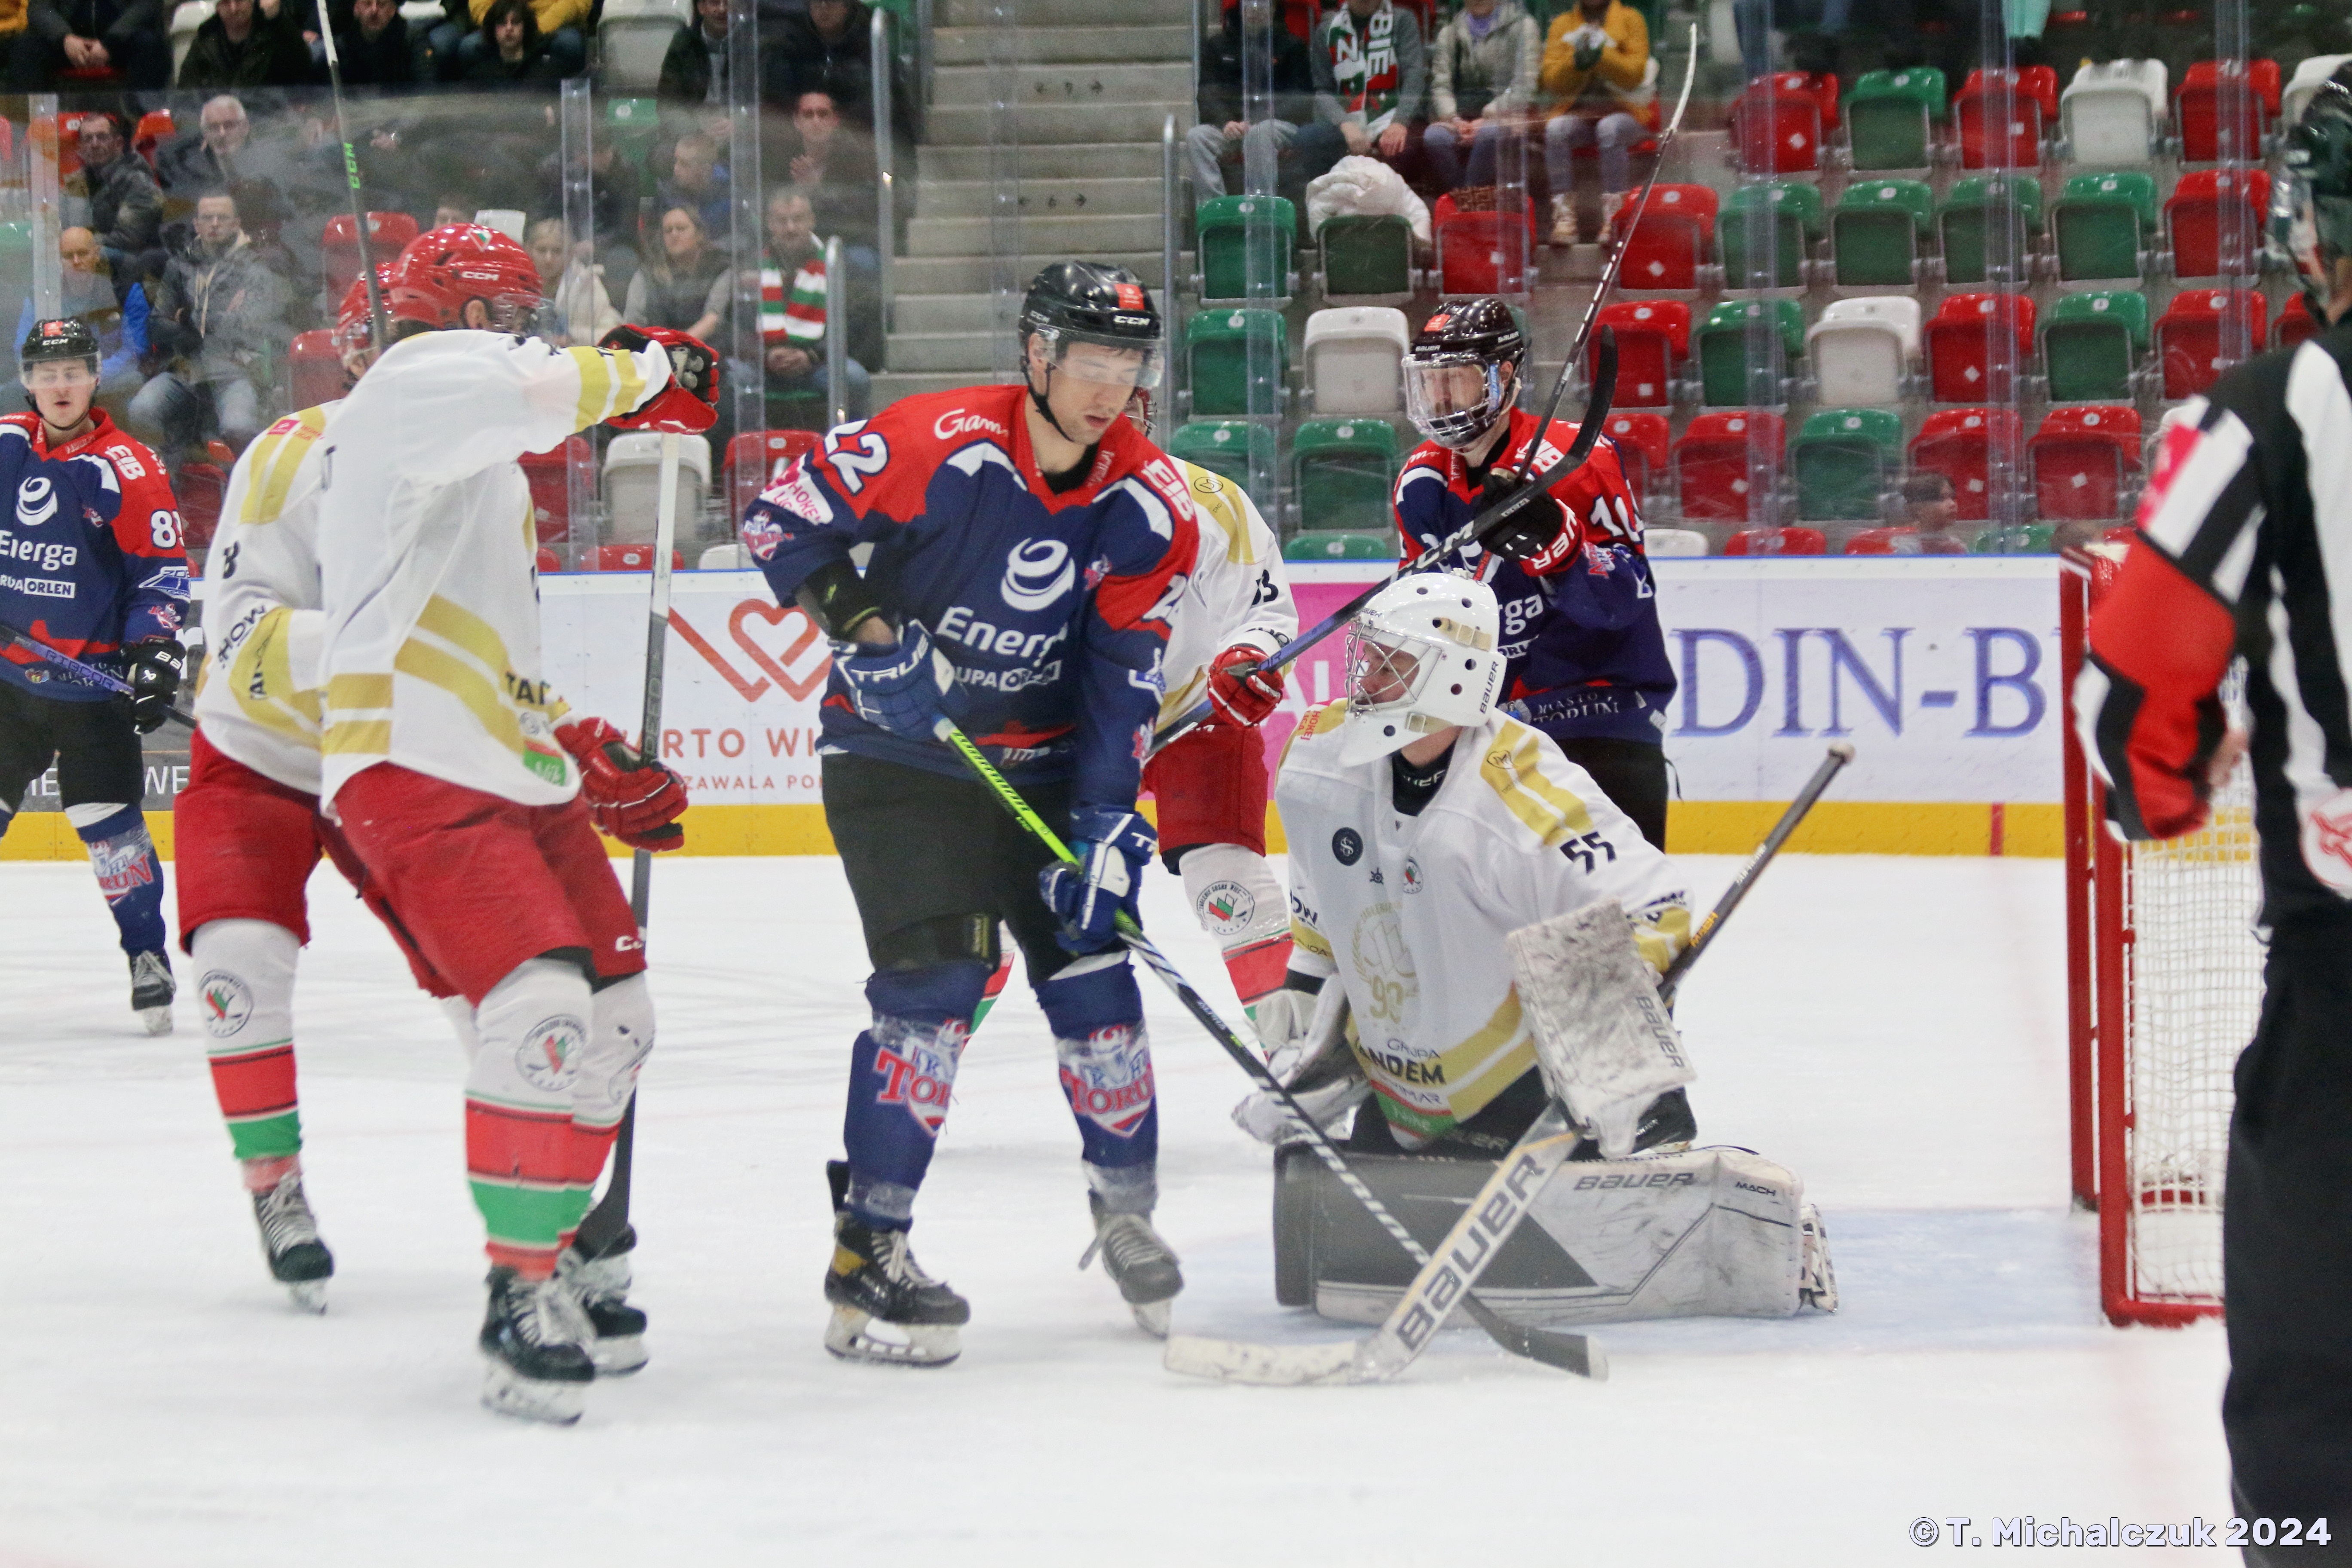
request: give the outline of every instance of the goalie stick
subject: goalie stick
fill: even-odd
[[[1270,1071],[1130,919],[1122,913],[1117,920],[1119,938],[1171,990],[1186,1009],[1260,1087],[1281,1099],[1326,1165],[1381,1227],[1425,1270],[1431,1255],[1357,1175],[1340,1152]],[[1501,1347],[1513,1353],[1588,1376],[1605,1376],[1605,1364],[1583,1336],[1555,1331],[1522,1328],[1508,1322],[1466,1292],[1462,1305]],[[952,747],[1011,814],[1058,859],[1075,865],[1075,856],[961,729],[942,716],[934,732]]]
[[[1505,496],[1484,507],[1456,532],[1409,563],[1402,562],[1387,575],[1243,673],[1282,669],[1351,620],[1374,596],[1413,568],[1428,570],[1474,542],[1483,542],[1504,521],[1514,498]],[[1618,353],[1613,330],[1602,328],[1591,394],[1575,439],[1564,456],[1531,481],[1527,477],[1542,441],[1531,440],[1520,460],[1521,490],[1546,491],[1584,463],[1600,437],[1614,396]],[[1574,369],[1592,337],[1598,314],[1620,276],[1627,247],[1622,244],[1613,248],[1535,429],[1548,431]],[[1673,116],[1656,143],[1657,155],[1650,174],[1633,204],[1633,218],[1625,227],[1629,237],[1643,217],[1664,165],[1664,153],[1679,134],[1695,80],[1699,30],[1693,25],[1685,79]],[[1213,716],[1213,705],[1205,697],[1155,736],[1149,755],[1160,751]]]
[[[1209,1379],[1273,1385],[1383,1382],[1398,1376],[1416,1359],[1455,1305],[1475,1302],[1472,1291],[1482,1271],[1502,1249],[1547,1182],[1565,1161],[1580,1136],[1558,1101],[1551,1101],[1505,1157],[1378,1329],[1361,1339],[1333,1345],[1276,1346],[1171,1334],[1163,1360],[1171,1371]],[[1754,882],[1854,752],[1850,743],[1831,746],[1828,755],[1658,982],[1659,999],[1670,1004],[1681,982]]]
[[[25,650],[72,680],[124,697],[136,697],[132,686],[109,671],[79,659],[37,641],[24,631],[0,621],[0,643]],[[165,717],[193,730],[197,721],[175,707],[167,709]]]

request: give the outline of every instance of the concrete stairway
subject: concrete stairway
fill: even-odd
[[[1019,289],[1040,266],[1072,257],[1129,266],[1157,289],[1161,284],[1161,133],[1167,114],[1176,113],[1180,132],[1192,122],[1190,4],[1181,0],[1009,0],[1016,25],[992,37],[997,0],[940,0],[933,45],[934,78],[923,145],[918,149],[907,244],[892,266],[896,304],[885,372],[874,378],[877,406],[906,395],[988,381],[1013,361],[1009,329]],[[998,169],[1010,172],[1011,209],[999,211]],[[991,107],[1000,83],[1012,87],[1009,115]],[[992,153],[988,139],[1002,127],[1018,144]],[[992,292],[1001,279],[1013,293],[1008,300]]]

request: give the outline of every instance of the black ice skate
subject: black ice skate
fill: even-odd
[[[495,1267],[488,1275],[488,1308],[478,1342],[488,1364],[481,1400],[490,1410],[520,1418],[567,1425],[576,1422],[583,1412],[585,1389],[596,1374],[592,1356],[584,1345],[593,1332],[567,1288],[558,1279],[528,1282],[509,1268]]]
[[[1659,1096],[1643,1114],[1637,1126],[1633,1152],[1677,1153],[1688,1148],[1696,1136],[1696,1121],[1685,1089],[1677,1087]],[[1568,1157],[1571,1161],[1596,1161],[1603,1158],[1598,1143],[1590,1137],[1580,1139]]]
[[[643,1342],[647,1324],[646,1314],[625,1300],[632,1281],[632,1256],[637,1239],[632,1226],[591,1257],[576,1241],[559,1257],[558,1279],[566,1286],[594,1332],[588,1347],[598,1376],[626,1375],[643,1368],[650,1358]]]
[[[960,1326],[970,1321],[969,1302],[946,1284],[929,1278],[916,1262],[903,1229],[882,1229],[860,1222],[845,1207],[846,1167],[836,1162],[827,1166],[835,1200],[835,1250],[824,1281],[824,1297],[835,1307],[824,1338],[826,1350],[840,1359],[924,1367],[946,1365],[960,1354]]]
[[[269,1191],[252,1194],[253,1209],[270,1271],[274,1279],[287,1287],[294,1305],[306,1311],[323,1314],[327,1305],[327,1282],[333,1273],[333,1256],[320,1239],[316,1220],[304,1194],[300,1171],[289,1171]]]
[[[1082,1270],[1099,1255],[1105,1270],[1118,1288],[1139,1327],[1158,1338],[1168,1337],[1173,1300],[1183,1286],[1178,1258],[1150,1225],[1149,1215],[1107,1212],[1099,1194],[1088,1194],[1097,1236],[1078,1262]]]
[[[176,991],[175,982],[166,953],[157,949],[130,954],[129,964],[131,980],[131,1006],[150,1036],[169,1034],[173,1027],[172,1005]]]

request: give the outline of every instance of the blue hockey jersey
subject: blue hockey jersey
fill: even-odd
[[[180,633],[188,599],[188,571],[176,505],[163,465],[146,447],[120,431],[103,410],[92,410],[93,429],[53,449],[38,416],[28,413],[0,416],[0,621],[63,653],[102,666],[126,643]],[[52,700],[94,701],[109,699],[107,690],[73,680],[19,647],[0,647],[0,679]]]
[[[1175,465],[1124,420],[1114,421],[1084,482],[1057,495],[1045,483],[1027,435],[1024,389],[1006,384],[905,398],[866,421],[837,427],[750,505],[741,536],[782,605],[818,567],[848,559],[853,546],[873,546],[865,574],[894,625],[919,620],[955,668],[962,726],[1012,780],[1072,779],[1075,805],[1130,808],[1160,700],[1170,613],[1194,564],[1197,533],[1193,510]],[[965,771],[955,752],[941,743],[902,740],[859,719],[836,672],[821,708],[824,745],[949,774]]]
[[[1500,650],[1508,661],[1502,696],[1514,716],[1558,739],[1604,737],[1659,744],[1676,685],[1657,615],[1654,581],[1643,549],[1638,503],[1622,472],[1614,444],[1603,437],[1582,466],[1550,487],[1570,519],[1554,546],[1538,560],[1521,563],[1471,546],[1462,555],[1496,591],[1502,617]],[[1394,491],[1404,558],[1412,561],[1469,522],[1478,505],[1463,455],[1431,442],[1411,454]],[[1516,468],[1538,424],[1535,416],[1515,407],[1508,434],[1490,460]],[[1559,460],[1576,437],[1575,425],[1555,420],[1534,462],[1538,469]]]

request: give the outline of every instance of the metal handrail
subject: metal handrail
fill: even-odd
[[[829,428],[847,422],[846,387],[846,292],[842,264],[842,245],[838,237],[831,237],[824,245],[826,316],[825,344],[826,395]]]
[[[895,177],[891,34],[889,14],[877,7],[872,16],[869,64],[873,78],[875,142],[877,170],[877,290],[885,333],[894,326]],[[832,262],[828,260],[828,289],[832,289]]]
[[[1162,137],[1163,214],[1163,331],[1169,342],[1175,342],[1178,325],[1178,274],[1180,238],[1177,139],[1178,115],[1172,111],[1164,118]],[[1174,427],[1173,395],[1162,394],[1155,405],[1155,438],[1164,447]]]
[[[928,133],[928,113],[935,74],[934,0],[916,0],[915,21],[916,36],[912,42],[914,77],[910,84],[913,127],[918,143],[926,140]]]

